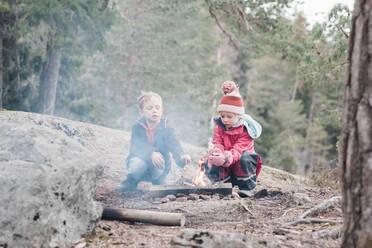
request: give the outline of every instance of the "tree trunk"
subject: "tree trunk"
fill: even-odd
[[[352,25],[349,46],[349,53],[348,57],[349,61],[348,76],[345,88],[343,121],[342,132],[339,153],[339,159],[342,172],[342,191],[343,201],[344,223],[342,247],[372,247],[372,139],[372,47],[369,45],[372,44],[372,0],[356,0],[352,21]]]
[[[3,35],[2,25],[0,25],[0,111],[3,107]]]
[[[47,45],[47,54],[46,61],[43,67],[42,73],[40,78],[39,95],[37,110],[37,112],[52,115],[54,112],[57,86],[61,61],[61,48],[57,48],[50,39]]]
[[[3,97],[4,79],[4,69],[3,60],[4,62],[3,41],[4,39],[6,34],[5,29],[5,23],[4,25],[5,19],[5,13],[4,11],[0,11],[0,111],[3,107]]]

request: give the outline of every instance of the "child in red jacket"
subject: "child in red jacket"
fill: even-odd
[[[208,162],[204,166],[206,170],[208,178],[213,182],[231,182],[233,186],[238,186],[239,190],[238,194],[242,197],[248,197],[253,195],[253,191],[256,186],[256,179],[261,169],[261,157],[255,153],[254,146],[254,139],[259,137],[261,133],[261,125],[248,115],[244,114],[244,105],[238,89],[235,83],[231,81],[227,81],[222,84],[222,89],[225,95],[222,98],[217,109],[220,115],[220,117],[214,119],[216,125],[214,129],[213,140],[213,146],[209,152]]]

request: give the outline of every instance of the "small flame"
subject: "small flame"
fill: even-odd
[[[206,158],[202,157],[199,161],[199,168],[197,172],[197,174],[192,180],[192,185],[195,186],[205,186],[207,185],[203,178],[205,174],[205,169],[202,165],[208,160]]]

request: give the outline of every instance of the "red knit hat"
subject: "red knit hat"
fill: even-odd
[[[219,105],[217,109],[218,112],[223,111],[230,112],[242,115],[245,111],[244,110],[244,104],[238,88],[234,82],[232,81],[226,81],[222,84],[221,88],[225,95],[221,98]]]

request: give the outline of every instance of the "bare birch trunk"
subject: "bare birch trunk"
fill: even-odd
[[[296,68],[295,78],[295,82],[294,87],[292,91],[291,103],[292,102],[294,102],[296,98],[297,90],[299,85],[298,72],[298,68]]]
[[[312,90],[311,95],[311,103],[309,112],[309,116],[307,121],[306,138],[306,142],[304,158],[304,170],[314,169],[313,168],[313,161],[312,157],[313,153],[313,141],[311,140],[313,120],[315,104],[316,104],[315,96],[313,95],[315,94]]]
[[[58,48],[53,45],[53,42],[49,41],[47,47],[47,58],[45,63],[43,69],[40,79],[39,94],[37,112],[51,115],[54,113],[56,94],[57,86],[58,82],[59,72],[61,61],[61,48]]]
[[[345,88],[342,135],[339,152],[339,159],[342,172],[342,189],[343,201],[344,223],[342,247],[372,247],[372,139],[372,45],[372,4],[372,0],[356,0],[352,21],[352,25],[349,46],[349,61],[348,76]]]

